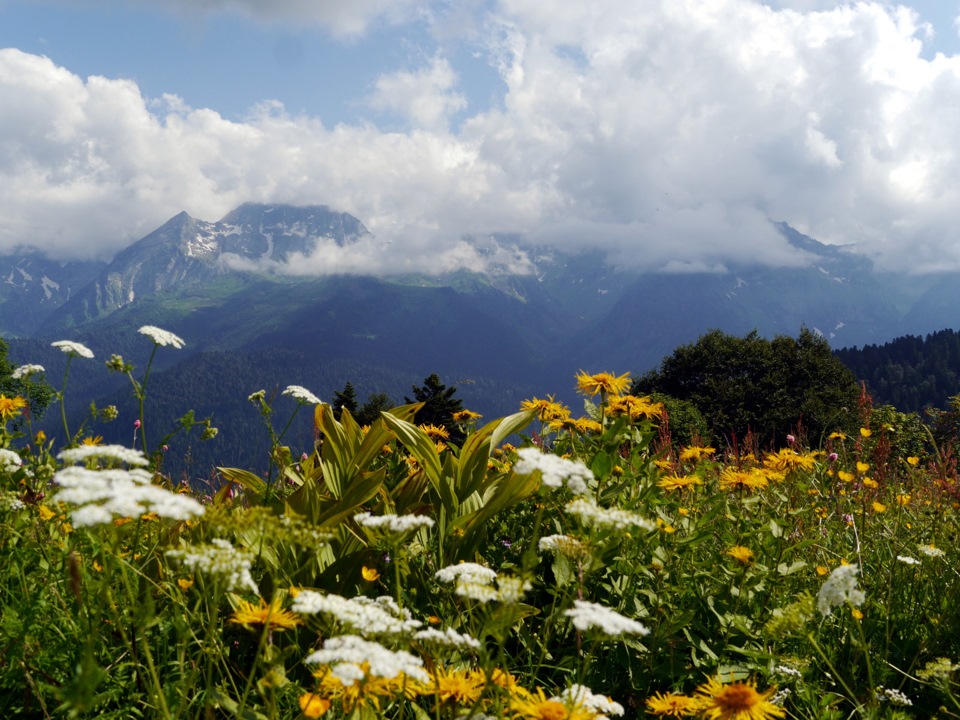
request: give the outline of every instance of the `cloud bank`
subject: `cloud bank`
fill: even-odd
[[[538,0],[504,0],[478,7],[468,32],[502,80],[502,94],[494,103],[470,104],[453,60],[437,53],[419,67],[385,74],[361,98],[371,110],[399,118],[400,127],[381,128],[371,122],[328,127],[317,117],[295,115],[267,99],[237,123],[208,109],[188,107],[174,95],[148,99],[132,81],[78,75],[46,58],[11,49],[0,51],[0,253],[33,246],[57,258],[110,256],[181,210],[210,221],[245,201],[323,204],[355,215],[373,232],[377,243],[361,243],[336,267],[403,264],[405,269],[444,269],[476,260],[461,238],[511,232],[563,248],[602,247],[623,267],[668,270],[714,269],[745,260],[777,265],[805,262],[766,222],[779,219],[824,242],[850,244],[885,268],[925,272],[960,268],[960,56],[920,57],[927,29],[910,9],[880,3],[760,2],[753,0],[649,0],[640,10],[634,2],[544,4]],[[272,5],[274,12],[327,24],[343,33],[359,32],[386,14],[389,4],[370,0],[340,17],[344,4],[289,1]],[[256,15],[262,3],[207,0],[211,11],[229,6]],[[325,273],[332,260],[318,257],[304,266]]]

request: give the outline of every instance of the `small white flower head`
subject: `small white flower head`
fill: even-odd
[[[295,399],[298,403],[305,404],[314,404],[312,405],[322,404],[322,401],[310,391],[302,386],[298,385],[290,385],[281,393]]]
[[[299,593],[292,603],[291,610],[303,615],[323,614],[331,618],[341,625],[358,633],[363,637],[407,635],[421,627],[423,622],[413,619],[409,611],[398,606],[392,598],[385,596],[374,599],[360,596],[348,599],[338,595],[331,594],[327,595],[311,590],[304,590]]]
[[[176,349],[180,349],[184,347],[185,343],[183,339],[173,333],[151,325],[147,325],[140,327],[138,332],[150,338],[157,346],[171,346]]]
[[[59,349],[63,352],[73,357],[80,357],[88,359],[94,358],[94,353],[88,348],[82,344],[77,342],[66,340],[52,342],[51,346]]]
[[[569,460],[550,453],[544,453],[535,447],[520,448],[517,452],[520,459],[513,467],[515,474],[527,475],[540,470],[541,476],[541,483],[545,486],[556,489],[561,488],[565,485],[574,495],[582,495],[588,492],[588,483],[594,479],[592,472],[582,462]]]
[[[345,685],[354,685],[368,676],[393,679],[401,675],[423,683],[430,683],[430,676],[424,671],[422,660],[404,651],[393,651],[377,643],[352,635],[346,635],[326,639],[322,648],[305,658],[305,663],[326,665],[331,668],[331,674]]]
[[[928,545],[922,545],[918,546],[919,551],[925,555],[929,557],[942,557],[946,554],[942,549],[938,548],[932,543]]]
[[[149,465],[149,461],[140,450],[132,449],[119,445],[82,445],[77,447],[63,450],[56,456],[66,464],[85,462],[92,458],[118,461],[128,465],[141,466]]]
[[[913,705],[912,701],[900,690],[878,686],[876,693],[876,699],[880,702],[889,702],[893,705],[904,707]]]
[[[898,555],[897,558],[898,561],[908,565],[920,565],[921,561],[915,558],[908,556]]]
[[[587,551],[586,545],[576,538],[567,535],[558,534],[542,537],[539,541],[538,547],[541,553],[548,552],[572,558],[581,557],[585,555]]]
[[[43,366],[36,364],[25,364],[16,368],[11,374],[12,379],[17,380],[26,379],[35,374],[41,374],[45,372],[45,368]]]
[[[198,546],[185,550],[173,550],[166,552],[167,556],[180,561],[183,566],[193,571],[203,572],[221,580],[225,581],[226,589],[231,591],[244,590],[259,594],[259,590],[251,574],[253,558],[251,554],[234,548],[229,541],[221,539],[213,539],[210,545]]]
[[[205,509],[195,499],[152,484],[152,474],[142,469],[115,469],[93,470],[78,466],[67,466],[54,475],[53,482],[59,489],[53,500],[77,506],[70,514],[75,527],[87,527],[106,524],[116,518],[137,517],[150,513],[170,520],[189,520],[202,515]]]
[[[0,448],[0,470],[10,473],[17,471],[22,465],[22,459],[19,454],[10,450]]]
[[[633,512],[617,508],[603,508],[597,505],[593,501],[582,498],[578,498],[570,502],[566,507],[567,512],[578,517],[581,524],[588,527],[594,527],[602,529],[625,530],[635,527],[649,532],[656,529],[656,524],[649,520]]]
[[[481,643],[474,638],[468,635],[458,633],[452,629],[440,630],[436,628],[427,628],[414,634],[414,639],[422,644],[440,647],[458,649],[471,649],[475,650],[480,649]]]
[[[612,715],[621,716],[625,713],[623,706],[607,696],[595,694],[585,686],[577,684],[573,684],[559,695],[551,699],[563,704],[567,707],[586,710],[593,714],[593,720],[605,720]]]
[[[626,617],[609,608],[588,601],[576,600],[573,608],[565,611],[564,615],[571,618],[571,622],[579,631],[586,631],[595,629],[610,637],[617,637],[625,634],[645,636],[651,631],[638,621]]]
[[[435,576],[438,581],[445,584],[456,583],[454,592],[459,596],[485,603],[500,600],[504,602],[516,602],[522,592],[530,587],[529,583],[524,583],[518,579],[519,586],[506,578],[502,596],[494,582],[499,582],[497,573],[491,569],[476,563],[466,562],[446,567],[436,572]]]
[[[431,528],[435,524],[432,518],[421,515],[404,515],[388,514],[376,516],[368,512],[355,514],[354,519],[361,526],[370,530],[383,532],[390,535],[403,536],[410,532],[417,531],[423,528]]]
[[[802,679],[802,673],[797,669],[787,665],[781,664],[774,667],[774,672],[782,676],[794,679]]]
[[[852,565],[841,565],[833,570],[819,591],[817,602],[818,610],[825,616],[831,615],[832,608],[848,603],[858,608],[865,600],[865,593],[857,588],[858,574],[858,565]]]

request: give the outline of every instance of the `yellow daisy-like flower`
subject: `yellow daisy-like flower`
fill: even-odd
[[[656,484],[661,488],[669,492],[676,490],[686,490],[702,484],[702,479],[695,475],[687,475],[683,476],[673,475],[662,477],[662,479]]]
[[[860,434],[863,438],[867,438],[871,437],[872,433],[872,432],[869,428],[861,427],[860,430]]]
[[[808,471],[813,470],[816,465],[817,457],[812,453],[801,454],[789,448],[784,448],[776,453],[772,453],[767,455],[764,460],[764,466],[769,469],[779,472],[788,472],[792,470],[797,469]]]
[[[104,438],[98,435],[96,436],[86,437],[83,439],[81,444],[85,446],[97,446],[102,445]]]
[[[258,605],[242,600],[240,601],[237,609],[230,618],[230,622],[242,625],[250,630],[252,626],[262,626],[267,625],[271,631],[282,631],[295,628],[303,622],[299,616],[292,612],[282,608],[279,598],[275,598],[269,605],[261,597]]]
[[[828,574],[830,570],[826,567],[819,564],[816,568],[816,572],[818,576],[824,576]]]
[[[380,573],[374,568],[370,568],[366,566],[362,566],[361,574],[364,579],[369,582],[374,582],[380,578]]]
[[[446,428],[432,424],[422,424],[418,427],[425,432],[432,440],[444,440],[449,439],[449,433]]]
[[[647,713],[658,716],[678,718],[691,716],[695,714],[699,705],[696,699],[685,695],[672,693],[656,693],[645,701],[647,708]]]
[[[852,482],[855,478],[854,474],[847,471],[838,471],[837,476],[839,479],[845,482]]]
[[[862,620],[864,616],[862,612],[857,608],[853,607],[855,608],[851,608],[851,617],[855,620]]]
[[[588,418],[585,417],[579,418],[575,421],[575,429],[579,434],[584,435],[592,432],[599,433],[603,430],[602,426],[599,422]]]
[[[461,423],[473,422],[484,417],[480,414],[469,410],[464,410],[453,413],[452,418],[454,422]]]
[[[870,467],[869,464],[858,461],[856,464],[857,471],[860,473],[864,473],[868,471]]]
[[[439,705],[458,705],[462,707],[471,707],[480,699],[486,686],[486,677],[482,671],[472,670],[450,670],[442,668],[436,671],[432,684],[424,686],[424,691],[436,695]]]
[[[569,409],[561,403],[555,401],[553,396],[549,396],[545,399],[540,399],[536,397],[521,402],[521,410],[526,411],[535,411],[540,422],[548,422],[569,417],[570,413]]]
[[[23,408],[27,407],[27,402],[23,397],[19,396],[8,397],[4,394],[0,394],[0,415],[4,420],[12,418],[20,414]]]
[[[833,432],[827,437],[832,440],[836,439],[843,440],[847,439],[847,434],[840,432]]]
[[[592,720],[594,713],[584,708],[576,706],[572,708],[557,700],[548,699],[539,687],[535,693],[531,693],[518,687],[510,702],[510,707],[516,717],[531,720]]]
[[[873,501],[872,506],[873,510],[877,513],[882,513],[887,510],[887,506],[877,501]]]
[[[732,557],[744,565],[748,564],[752,561],[754,554],[750,549],[744,546],[735,545],[729,548],[726,552],[728,556]]]
[[[299,705],[301,710],[305,717],[314,719],[322,716],[328,711],[331,705],[330,700],[313,693],[305,693],[299,697]]]
[[[899,506],[905,506],[909,504],[911,499],[911,494],[899,494],[896,499]]]
[[[44,504],[40,504],[38,510],[40,519],[45,522],[50,520],[57,516],[57,513],[52,510]]]
[[[876,481],[869,477],[863,477],[863,485],[868,488],[874,489],[880,486]]]
[[[591,375],[582,370],[576,377],[577,387],[577,392],[589,396],[601,395],[610,396],[620,396],[626,391],[630,384],[630,372],[618,377],[606,372]]]
[[[697,688],[696,697],[699,712],[709,720],[766,720],[785,717],[786,713],[783,708],[769,701],[774,691],[774,687],[762,693],[758,692],[753,681],[724,684],[719,678],[713,677]]]
[[[912,466],[917,466],[920,462],[920,458],[916,456],[909,456],[905,459],[907,463]]]
[[[186,578],[181,578],[177,580],[177,584],[180,589],[184,591],[189,590],[194,584],[194,580]]]
[[[628,417],[632,421],[661,418],[664,410],[663,404],[652,402],[649,396],[639,397],[631,395],[612,398],[609,404],[608,412],[611,417]]]
[[[703,459],[708,458],[716,453],[716,449],[712,447],[691,446],[681,450],[679,457],[680,462],[685,462],[692,461],[697,462]]]
[[[720,482],[720,488],[724,490],[736,490],[741,491],[746,490],[750,491],[762,489],[767,487],[769,483],[768,479],[764,473],[756,470],[738,470],[735,468],[727,468],[721,473]]]

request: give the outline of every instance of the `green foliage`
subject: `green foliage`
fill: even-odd
[[[33,420],[41,418],[45,410],[53,399],[55,394],[54,390],[40,378],[35,376],[26,380],[13,378],[12,373],[16,368],[8,359],[8,344],[0,337],[0,393],[8,397],[17,396],[22,396],[28,401],[29,415]],[[17,423],[17,428],[22,427],[22,423]]]
[[[762,443],[784,444],[786,435],[801,427],[815,441],[833,429],[853,427],[858,394],[854,376],[832,355],[827,341],[804,328],[797,339],[781,336],[768,340],[753,332],[740,339],[715,330],[701,337],[697,342],[679,347],[661,363],[660,367],[636,380],[631,392],[635,394],[661,393],[691,402],[710,423],[713,433],[728,441],[754,433]]]
[[[456,397],[457,387],[448,387],[442,383],[440,377],[435,373],[426,377],[422,386],[413,386],[413,399],[405,398],[406,403],[424,403],[416,418],[419,423],[432,425],[444,428],[448,432],[451,442],[460,445],[464,439],[464,434],[460,426],[453,418],[454,414],[463,410],[462,400]]]

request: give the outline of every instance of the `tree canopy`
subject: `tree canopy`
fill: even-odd
[[[433,373],[424,380],[423,386],[412,386],[414,398],[405,397],[405,403],[424,402],[424,406],[416,415],[417,422],[423,424],[430,424],[445,428],[449,434],[449,439],[456,444],[461,444],[465,436],[459,425],[453,420],[453,414],[463,410],[462,400],[455,397],[457,387],[446,387],[437,374]]]
[[[0,394],[8,397],[19,396],[24,397],[28,402],[28,412],[35,418],[39,418],[54,396],[54,390],[44,381],[35,376],[29,383],[22,380],[13,378],[14,366],[7,358],[8,344],[0,338]]]
[[[832,352],[824,338],[804,328],[797,339],[780,335],[771,340],[760,337],[756,331],[742,337],[728,335],[718,330],[711,330],[694,343],[680,346],[654,370],[638,378],[631,389],[634,394],[662,393],[692,403],[705,417],[716,435],[730,441],[752,432],[764,443],[784,444],[786,435],[801,426],[812,439],[835,428],[850,428],[856,421],[858,390],[855,377]]]

